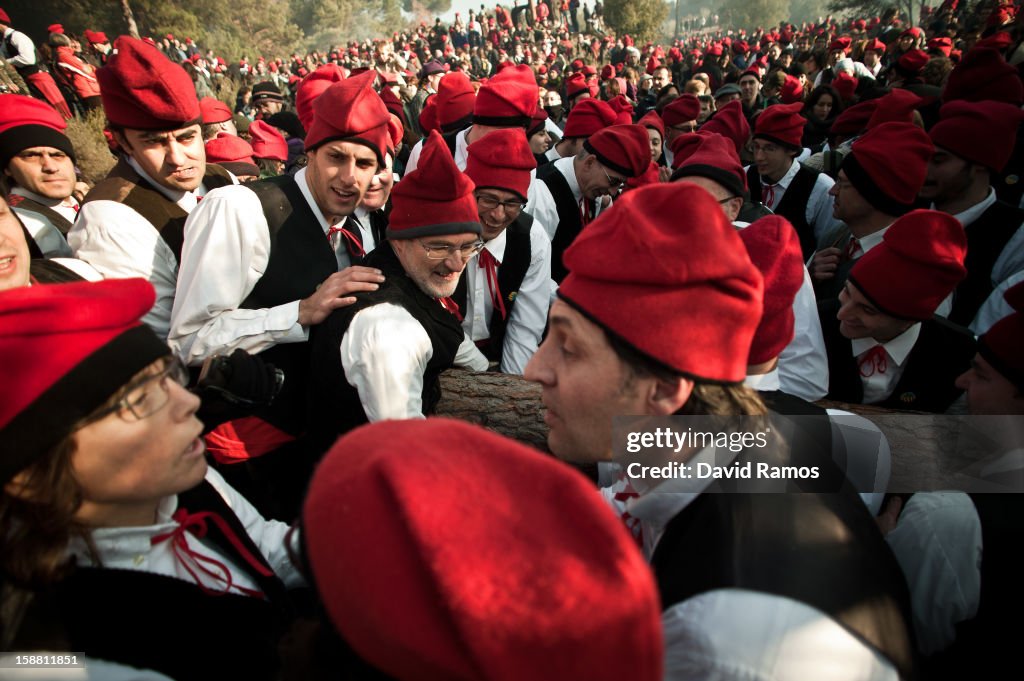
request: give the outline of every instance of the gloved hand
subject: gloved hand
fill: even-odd
[[[229,356],[214,356],[205,361],[195,392],[205,399],[220,399],[236,405],[257,406],[269,405],[280,390],[284,380],[284,374],[273,365],[254,355],[238,348]]]

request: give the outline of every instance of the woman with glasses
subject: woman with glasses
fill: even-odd
[[[4,483],[0,499],[0,650],[80,651],[88,658],[158,671],[176,679],[273,678],[277,666],[276,643],[293,610],[287,588],[303,586],[285,548],[286,524],[266,521],[206,463],[197,412],[199,399],[186,390],[187,371],[141,319],[154,303],[155,293],[148,281],[134,279],[18,288],[0,293],[0,354],[4,359],[4,397],[0,402],[0,479]]]

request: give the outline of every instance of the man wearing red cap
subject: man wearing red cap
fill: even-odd
[[[304,142],[309,164],[297,173],[265,179],[261,182],[223,188],[209,195],[188,220],[169,341],[189,365],[198,366],[210,357],[240,348],[256,353],[286,373],[285,389],[272,406],[248,420],[223,425],[208,437],[210,451],[219,461],[232,463],[266,454],[301,435],[305,426],[303,399],[309,363],[308,333],[335,309],[353,303],[352,292],[374,290],[383,279],[378,269],[351,266],[366,255],[359,233],[347,228],[347,219],[357,208],[392,145],[389,113],[371,86],[376,74],[369,72],[332,84],[314,103],[314,121]]]
[[[561,158],[573,157],[581,150],[586,139],[600,130],[614,123],[616,114],[609,104],[602,100],[590,98],[580,102],[569,113],[562,133],[562,137],[545,155],[548,162],[555,161]]]
[[[203,97],[199,101],[202,123],[202,136],[205,143],[215,138],[222,132],[232,135],[237,136],[238,132],[231,109],[224,102],[212,97]]]
[[[975,102],[953,101],[944,105],[940,111],[940,121],[928,132],[936,150],[929,163],[927,177],[920,193],[921,198],[932,202],[932,207],[954,216],[965,228],[968,241],[966,265],[968,275],[956,290],[949,319],[961,325],[970,325],[981,305],[997,286],[1013,274],[1024,269],[1024,210],[997,199],[992,181],[1009,161],[1015,145],[1019,125],[1024,117],[1019,108],[1002,102],[988,101]]]
[[[117,42],[118,51],[98,73],[108,125],[118,149],[119,162],[88,194],[68,239],[75,256],[88,262],[107,278],[144,277],[152,283],[157,292],[157,302],[144,319],[162,338],[168,335],[185,221],[206,191],[235,182],[233,177],[221,168],[206,162],[201,130],[201,110],[187,74],[154,47],[123,35]]]
[[[452,298],[466,265],[483,247],[473,182],[456,168],[441,136],[435,131],[428,139],[420,166],[395,186],[386,240],[366,258],[367,266],[378,267],[386,278],[378,289],[357,295],[354,304],[333,311],[311,334],[311,362],[315,370],[310,378],[310,430],[315,449],[322,453],[338,435],[362,423],[391,419],[419,418],[433,412],[440,397],[439,373],[456,365],[486,371],[488,361],[467,338],[459,321],[459,310]]]
[[[712,480],[644,478],[635,465],[626,465],[618,483],[602,492],[622,514],[651,560],[661,595],[666,646],[666,678],[733,678],[737,668],[781,678],[801,678],[798,670],[826,665],[845,671],[836,678],[859,679],[874,673],[885,679],[912,672],[908,598],[902,577],[861,500],[851,492],[784,494],[705,493]],[[541,383],[551,450],[562,460],[605,461],[613,460],[612,418],[619,415],[662,416],[677,414],[765,415],[765,407],[754,391],[741,385],[746,376],[751,344],[761,313],[762,277],[752,265],[735,230],[706,190],[684,184],[646,186],[629,192],[582,234],[566,252],[567,275],[550,312],[548,335],[527,368],[526,378]],[[774,447],[757,455],[789,460],[815,453]],[[681,455],[686,462],[723,453],[710,447]],[[811,540],[799,530],[805,522],[827,531]],[[857,623],[844,616],[850,601],[862,604]],[[745,454],[731,453],[726,461],[742,461]],[[832,469],[826,453],[820,467]],[[781,519],[801,517],[798,526]]]
[[[829,398],[852,403],[876,404],[893,409],[944,412],[960,393],[953,380],[965,370],[974,352],[974,337],[961,328],[933,318],[935,310],[967,274],[963,264],[967,243],[962,226],[951,216],[935,211],[916,210],[898,219],[886,232],[881,243],[856,261],[837,301],[821,306],[822,324],[829,357]]]
[[[0,167],[3,171],[3,183],[10,193],[9,203],[25,225],[45,257],[70,257],[72,253],[65,237],[76,217],[79,207],[78,202],[72,195],[77,179],[75,171],[75,153],[71,140],[65,135],[66,121],[48,105],[32,97],[10,94],[0,96]]]
[[[829,244],[815,253],[809,268],[814,279],[818,301],[834,300],[842,289],[850,270],[858,259],[881,242],[888,227],[899,217],[912,209],[925,179],[928,161],[933,153],[933,145],[925,132],[910,123],[890,122],[875,126],[855,141],[843,160],[836,182],[830,191],[834,200],[834,216],[845,224],[843,228],[821,240],[822,245]]]
[[[552,233],[552,279],[558,283],[564,278],[566,271],[561,255],[586,225],[618,195],[627,180],[645,174],[651,164],[650,144],[646,130],[642,126],[632,124],[612,126],[599,131],[588,138],[577,156],[558,160],[538,170],[537,206],[532,214]]]
[[[462,324],[468,337],[476,343],[490,360],[498,362],[501,372],[520,375],[539,344],[544,330],[550,300],[551,246],[549,237],[530,215],[523,212],[534,162],[527,143],[517,130],[498,130],[470,147],[466,175],[473,180],[484,246],[480,253],[468,262],[466,271],[452,297],[464,313]]]
[[[835,181],[829,177],[803,165],[796,159],[803,151],[801,140],[806,120],[800,113],[804,105],[798,102],[790,105],[774,105],[766,109],[756,120],[753,136],[754,163],[747,168],[747,180],[753,201],[759,200],[775,213],[787,218],[798,232],[805,260],[810,258],[816,248],[818,241],[837,226],[833,214],[833,201],[829,193]]]
[[[28,88],[30,95],[48,103],[66,119],[70,119],[73,115],[52,76],[40,66],[34,43],[27,35],[11,27],[11,19],[4,10],[0,7],[0,58],[13,66]]]
[[[701,106],[699,101],[694,95],[687,93],[676,98],[663,108],[661,115],[665,128],[665,156],[667,167],[674,167],[674,158],[671,148],[672,142],[682,134],[695,132],[697,128],[697,120],[701,111]]]
[[[866,43],[863,48],[863,53],[862,62],[872,76],[877,79],[883,67],[882,58],[886,51],[886,45],[881,40],[874,38]]]

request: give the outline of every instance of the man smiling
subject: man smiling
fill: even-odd
[[[232,184],[235,178],[217,165],[207,165],[201,131],[200,109],[191,80],[181,67],[169,61],[159,50],[139,40],[122,35],[114,44],[118,52],[97,72],[110,131],[118,147],[119,162],[88,194],[75,224],[67,236],[74,256],[86,261],[107,278],[145,277],[157,291],[156,303],[143,319],[161,338],[167,339],[186,218],[209,189]]]
[[[340,434],[360,424],[387,419],[419,418],[432,412],[440,397],[439,373],[455,365],[485,370],[488,362],[466,337],[457,317],[457,307],[451,299],[467,264],[483,247],[473,182],[458,170],[440,134],[434,131],[425,143],[418,168],[404,177],[391,194],[393,205],[386,240],[367,257],[366,264],[380,269],[387,278],[377,290],[358,294],[353,305],[334,311],[311,335],[313,374],[310,379],[310,427],[317,451],[325,448]]]

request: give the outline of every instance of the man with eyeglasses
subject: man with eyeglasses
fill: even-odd
[[[682,134],[695,132],[697,128],[697,122],[701,109],[700,103],[696,96],[689,94],[684,94],[670,102],[662,111],[661,117],[665,124],[665,153],[667,166],[672,168],[674,158],[670,147],[672,142]]]
[[[797,159],[803,149],[801,141],[806,120],[801,116],[802,102],[769,106],[756,119],[753,136],[754,163],[747,167],[747,179],[753,201],[760,201],[775,213],[788,219],[797,231],[805,261],[812,256],[820,239],[837,226],[833,214],[833,200],[829,193],[834,182],[829,176],[802,165]]]
[[[544,225],[556,225],[552,239],[552,280],[560,283],[567,271],[562,262],[562,254],[584,227],[600,213],[621,191],[627,180],[644,174],[650,166],[650,142],[645,128],[636,124],[612,126],[599,131],[585,141],[582,148],[575,156],[561,159],[545,166],[538,171],[539,187],[533,216]]]
[[[468,263],[466,273],[460,280],[453,297],[464,315],[462,325],[468,337],[475,342],[489,360],[498,362],[501,372],[520,375],[540,343],[550,302],[551,245],[545,230],[523,211],[531,175],[535,162],[526,139],[513,129],[494,132],[470,147],[465,173],[476,185],[475,194],[484,243],[484,249]]]
[[[459,309],[452,299],[465,266],[483,247],[472,180],[458,170],[439,133],[433,131],[424,147],[419,166],[394,187],[387,240],[368,256],[365,265],[379,269],[386,278],[377,290],[358,293],[354,304],[331,313],[310,335],[312,371],[309,394],[311,446],[318,451],[325,451],[339,435],[363,423],[389,419],[421,418],[433,412],[440,398],[439,374],[455,365],[483,372],[489,363],[462,330]]]

